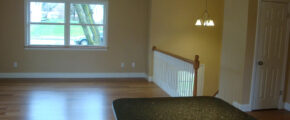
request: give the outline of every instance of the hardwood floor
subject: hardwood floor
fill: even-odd
[[[119,98],[149,97],[162,97],[167,95],[155,85],[146,81],[143,79],[104,79],[106,80],[87,79],[83,80],[79,79],[29,79],[25,79],[17,80],[12,79],[8,80],[0,80],[0,120],[113,120],[114,118],[112,111],[112,101]]]
[[[0,79],[0,120],[114,120],[112,109],[112,101],[119,98],[128,98],[151,97],[167,97],[167,94],[165,93],[153,83],[150,83],[143,79]],[[258,112],[251,112],[250,114],[262,120],[289,120],[289,112],[283,111],[260,111]]]
[[[248,113],[259,120],[290,120],[290,113],[289,111],[279,110],[267,110],[263,111],[255,111]]]

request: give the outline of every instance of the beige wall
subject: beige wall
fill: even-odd
[[[256,31],[257,24],[258,8],[258,0],[249,0],[248,19],[247,32],[247,36],[246,49],[244,71],[242,91],[243,91],[241,98],[241,103],[245,104],[249,103],[250,97],[251,88],[252,76],[253,69],[254,55],[255,49]]]
[[[286,85],[285,89],[286,93],[285,91],[286,98],[285,96],[285,102],[290,103],[290,41],[289,39],[289,43],[288,58],[288,63],[287,67],[286,80],[285,87]]]
[[[147,37],[148,29],[147,31],[148,23],[148,7],[149,3],[148,0],[110,0],[109,4],[108,27],[108,51],[75,51],[69,50],[65,51],[61,50],[24,50],[24,0],[0,0],[0,11],[1,15],[0,24],[0,66],[0,73],[15,72],[146,72],[147,60]],[[19,61],[19,68],[15,70],[12,66],[14,61]],[[120,69],[120,63],[125,61],[126,65],[125,69]],[[136,64],[136,68],[134,69],[128,66],[134,61]]]
[[[221,67],[220,88],[220,97],[231,103],[235,101],[241,104],[249,104],[250,102],[251,83],[252,75],[253,62],[255,43],[257,22],[258,0],[243,0],[245,1],[237,0],[225,0],[224,27],[224,31],[223,42]],[[288,87],[288,92],[284,93],[289,97],[285,100],[290,103],[290,91],[289,93],[290,83],[286,81],[286,91]],[[288,61],[288,68],[287,77],[289,82],[290,69],[289,60]],[[289,50],[289,56],[290,54],[290,48]]]
[[[258,0],[243,0],[245,1],[237,0],[226,0],[225,3],[224,28],[222,58],[220,84],[220,96],[226,100],[230,103],[234,101],[238,102],[242,104],[248,104],[250,99],[251,85],[253,63],[256,34],[256,28],[258,5]]]
[[[221,66],[220,73],[221,71],[220,78],[220,87],[219,85],[220,91],[219,96],[231,104],[234,101],[241,102],[242,94],[244,70],[245,66],[246,53],[248,22],[248,16],[249,0],[225,0],[224,17],[224,25],[222,46]]]
[[[288,48],[289,46],[288,51],[288,56],[287,71],[286,76],[285,91],[285,97],[286,95],[285,100],[285,102],[290,103],[290,33],[288,33],[289,35],[289,43]],[[290,0],[287,2],[289,2],[288,7],[288,15],[290,12]],[[288,26],[288,28],[289,26],[290,27],[289,23]],[[290,29],[290,28],[289,28],[287,29]]]
[[[151,0],[150,32],[149,45],[149,74],[152,75],[152,51],[151,49],[153,45],[157,46],[159,48],[170,52],[190,59],[194,59],[194,55],[198,54],[200,57],[201,64],[205,64],[205,78],[204,95],[213,95],[218,88],[219,69],[220,65],[220,59],[223,19],[223,0],[209,0],[209,12],[215,20],[216,24],[215,28],[206,30],[197,28],[193,26],[193,19],[199,16],[201,16],[204,11],[205,7],[205,1],[201,0]]]

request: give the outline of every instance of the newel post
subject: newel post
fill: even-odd
[[[153,46],[152,49],[154,51],[158,48],[155,46]]]
[[[198,70],[200,66],[199,56],[197,55],[195,55],[195,59],[193,65],[195,74],[194,75],[194,87],[193,96],[197,96],[197,91],[198,83],[197,85],[198,79]]]

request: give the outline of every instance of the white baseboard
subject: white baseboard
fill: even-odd
[[[148,76],[147,80],[150,82],[153,82],[153,77],[152,76]]]
[[[288,111],[290,111],[290,103],[285,103],[284,105],[284,109]]]
[[[251,110],[251,108],[249,104],[241,104],[237,102],[233,102],[233,106],[234,106],[242,111],[246,112],[250,112]]]
[[[144,73],[0,73],[0,78],[147,78],[147,75]]]

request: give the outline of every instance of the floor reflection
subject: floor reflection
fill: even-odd
[[[29,107],[29,112],[28,117],[29,115],[29,120],[67,120],[66,115],[66,109],[65,109],[67,106],[66,101],[67,103],[66,97],[64,94],[55,92],[33,92],[32,94],[31,92]]]
[[[67,110],[72,112],[74,112],[70,114],[71,118],[70,120],[105,120],[104,116],[103,118],[104,113],[103,104],[104,104],[103,100],[103,96],[99,94],[85,93],[87,94],[79,95],[79,99],[75,101],[73,101],[70,105],[69,109],[74,109],[72,110]]]
[[[104,97],[101,93],[95,92],[81,92],[67,93],[55,91],[39,91],[35,92],[32,92],[29,97],[28,108],[28,120],[104,120],[104,110],[103,112]]]

